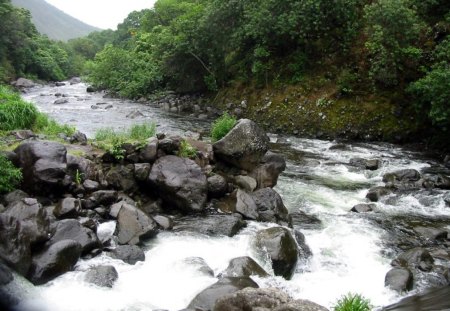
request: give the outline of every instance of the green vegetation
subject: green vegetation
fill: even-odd
[[[106,128],[100,129],[96,132],[95,137],[94,144],[100,148],[108,152],[115,158],[118,160],[122,160],[125,154],[125,150],[122,146],[126,143],[129,143],[139,145],[145,145],[146,141],[151,137],[155,136],[156,132],[156,126],[153,122],[148,124],[140,124],[134,125],[130,128],[124,131],[118,131],[111,128]]]
[[[213,142],[220,140],[222,138],[233,128],[237,121],[234,117],[230,115],[226,113],[213,122],[211,129],[211,137]]]
[[[21,170],[15,167],[4,155],[0,154],[0,193],[4,193],[8,192],[12,190],[20,183],[22,179],[22,175]]]
[[[340,298],[334,308],[335,311],[370,311],[372,307],[369,300],[358,294],[352,294],[350,293]]]
[[[188,158],[193,158],[197,155],[197,151],[188,141],[184,140],[182,140],[180,146],[179,153],[178,151],[178,156]]]

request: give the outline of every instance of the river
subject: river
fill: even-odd
[[[399,300],[400,295],[384,287],[384,276],[391,269],[390,262],[397,254],[397,249],[390,243],[391,235],[380,223],[379,219],[418,217],[426,220],[443,219],[449,229],[450,209],[444,202],[445,190],[390,196],[377,203],[375,216],[348,212],[356,204],[366,202],[365,195],[370,187],[382,184],[382,174],[404,168],[425,169],[434,163],[419,153],[406,150],[392,144],[368,143],[339,143],[321,140],[284,137],[285,144],[276,144],[278,135],[270,135],[273,149],[286,155],[287,169],[280,177],[276,190],[280,193],[288,209],[292,212],[300,210],[321,220],[320,224],[299,228],[304,234],[313,254],[311,259],[300,264],[292,280],[287,281],[279,277],[254,278],[261,287],[280,287],[295,298],[309,299],[330,308],[343,295],[349,292],[359,293],[370,299],[374,306],[380,307]],[[80,260],[74,270],[42,286],[30,289],[27,300],[23,305],[24,310],[89,311],[126,310],[183,309],[198,292],[216,282],[217,278],[204,274],[185,258],[200,257],[204,259],[216,275],[226,268],[232,258],[249,255],[270,271],[270,263],[256,253],[252,241],[255,231],[274,225],[251,222],[249,226],[234,237],[211,237],[195,234],[163,232],[145,245],[146,260],[132,266],[104,255],[88,260]],[[22,96],[26,99],[36,104],[38,108],[60,122],[73,125],[91,137],[99,127],[123,128],[137,122],[156,122],[158,132],[181,134],[208,129],[211,120],[202,121],[197,118],[168,113],[153,105],[147,105],[125,100],[106,98],[100,93],[86,93],[86,85],[82,83],[57,87],[45,86],[33,89]],[[85,270],[96,264],[113,264],[119,273],[119,278],[112,289],[99,288],[84,282]],[[346,164],[354,157],[382,159],[381,169],[373,171],[356,169]],[[98,234],[108,234],[114,230],[114,221],[100,225]],[[66,94],[67,103],[59,105],[54,104],[56,93]],[[143,116],[133,119],[125,117],[131,112],[139,110]],[[418,284],[417,291],[428,286],[427,281]],[[113,107],[104,109],[108,104]],[[90,107],[99,106],[99,110]]]

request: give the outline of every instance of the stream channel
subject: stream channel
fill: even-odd
[[[316,217],[310,223],[298,228],[304,235],[314,255],[306,262],[300,263],[292,280],[287,281],[280,277],[253,278],[262,287],[279,287],[295,298],[308,299],[330,308],[341,296],[350,292],[359,293],[370,299],[374,306],[381,307],[401,299],[401,295],[384,287],[384,277],[391,267],[390,262],[398,255],[399,249],[391,230],[385,228],[386,221],[395,229],[394,219],[410,219],[432,223],[437,220],[450,230],[450,209],[444,201],[447,190],[420,191],[403,195],[395,194],[383,198],[377,205],[375,212],[363,214],[349,212],[354,205],[367,202],[365,196],[370,187],[383,185],[382,174],[401,169],[411,168],[419,171],[434,165],[432,160],[417,152],[405,150],[398,146],[381,143],[343,143],[284,136],[285,144],[276,143],[278,135],[270,135],[272,149],[285,155],[288,167],[280,177],[276,188],[290,212],[301,211]],[[82,310],[179,310],[185,308],[196,294],[218,279],[204,274],[184,259],[191,257],[202,257],[217,275],[225,269],[231,259],[241,256],[251,256],[270,272],[270,263],[255,251],[252,240],[256,231],[276,225],[250,221],[249,226],[233,237],[211,237],[198,234],[163,232],[145,244],[146,260],[133,266],[104,255],[88,260],[79,260],[75,269],[42,286],[29,288],[28,299],[22,304],[25,310],[61,311]],[[158,132],[184,135],[189,131],[193,132],[208,129],[211,121],[166,112],[155,105],[138,103],[119,99],[104,98],[102,93],[86,93],[86,85],[82,83],[73,85],[67,84],[61,87],[43,86],[30,90],[22,96],[59,122],[73,125],[90,137],[101,127],[124,128],[138,122],[156,122]],[[97,264],[114,265],[120,276],[113,288],[100,288],[83,281],[87,268]],[[357,169],[348,165],[350,159],[357,157],[368,159],[376,158],[382,161],[381,167],[374,171]],[[114,231],[114,221],[99,225],[99,235]],[[55,105],[56,93],[66,94],[67,104]],[[410,294],[429,286],[429,279],[418,282]],[[143,115],[134,119],[125,117],[137,109]],[[105,103],[98,109],[91,109],[98,103]]]

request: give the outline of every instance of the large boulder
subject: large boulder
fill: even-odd
[[[0,216],[0,259],[4,261],[8,265],[22,275],[26,275],[31,263],[31,254],[30,239],[27,232],[23,227],[20,221],[14,217],[2,213]]]
[[[298,259],[298,247],[296,242],[290,231],[288,229],[281,227],[274,227],[257,232],[256,237],[256,244],[259,249],[267,252],[268,256],[272,262],[272,267],[275,275],[282,276],[287,279],[291,279],[295,271]]]
[[[445,286],[438,288],[432,288],[420,293],[404,298],[400,301],[394,304],[384,307],[381,311],[404,311],[409,310],[413,311],[420,310],[450,310],[450,286]]]
[[[247,277],[241,277],[235,278],[227,277],[221,279],[201,292],[192,300],[188,306],[188,309],[213,310],[217,300],[222,297],[248,287],[258,288],[258,285],[254,281]]]
[[[15,149],[18,159],[18,165],[22,168],[23,180],[23,188],[30,193],[35,193],[40,195],[51,194],[62,191],[64,187],[63,181],[66,174],[67,164],[66,154],[67,150],[63,145],[55,142],[45,141],[26,141],[21,144]]]
[[[101,246],[101,244],[96,234],[91,230],[87,228],[82,226],[77,220],[73,219],[67,219],[65,220],[58,221],[55,227],[55,233],[47,243],[47,245],[51,245],[63,240],[72,240],[76,242],[81,246],[82,252],[84,255],[92,250]]]
[[[253,170],[250,174],[257,182],[257,188],[259,189],[269,187],[275,187],[277,183],[279,175],[286,169],[286,163],[284,158],[282,155],[268,151],[261,160],[261,164]]]
[[[118,245],[116,248],[112,249],[109,253],[110,256],[114,258],[119,259],[131,265],[135,264],[139,261],[145,261],[145,255],[141,248],[135,245]]]
[[[238,189],[236,195],[236,202],[235,211],[244,216],[246,219],[257,220],[259,217],[257,209],[257,206],[251,195],[246,192],[242,190]]]
[[[227,268],[219,275],[222,277],[249,277],[255,275],[262,277],[270,276],[255,260],[247,256],[243,257],[238,257],[231,260]]]
[[[383,182],[387,183],[406,182],[413,182],[418,181],[421,177],[420,173],[417,170],[413,169],[402,169],[404,170],[400,170],[393,172],[387,173],[383,175]]]
[[[254,169],[259,164],[269,147],[269,139],[265,133],[257,124],[250,120],[246,119],[241,119],[230,131],[227,135],[215,143],[213,145],[214,154],[216,158],[224,162],[245,170],[250,171]]]
[[[134,165],[130,164],[131,165],[118,165],[111,168],[106,175],[106,180],[110,186],[118,190],[122,190],[128,193],[135,191],[137,188],[137,184],[134,175]]]
[[[252,193],[253,199],[257,207],[257,211],[259,215],[259,220],[267,222],[272,222],[277,223],[281,225],[288,225],[290,221],[289,213],[287,209],[283,203],[281,196],[277,192],[271,188],[263,188]]]
[[[83,157],[76,156],[68,154],[67,157],[67,169],[70,173],[71,176],[75,176],[77,172],[86,180],[95,180],[97,176],[97,170],[94,162],[90,161],[90,160]]]
[[[47,210],[39,204],[37,200],[33,198],[26,198],[12,204],[4,213],[13,217],[21,222],[22,229],[25,231],[29,238],[31,244],[39,243],[48,240],[48,236],[50,232],[50,220],[47,214]]]
[[[73,240],[61,240],[51,245],[43,251],[33,256],[32,264],[29,272],[28,277],[35,285],[43,284],[72,269],[80,257],[82,249],[79,243]]]
[[[367,195],[366,193],[366,198],[373,202],[378,202],[381,198],[382,197],[391,194],[392,192],[390,189],[382,186],[377,186],[369,189]]]
[[[413,275],[409,269],[405,268],[393,268],[386,274],[385,279],[385,286],[390,288],[395,291],[402,293],[411,290],[413,287]]]
[[[423,271],[431,271],[433,267],[434,259],[427,250],[419,247],[417,247],[404,252],[404,253],[400,254],[397,258],[393,260],[391,264],[396,267],[408,267],[414,269],[419,269]]]
[[[209,176],[207,180],[208,188],[208,195],[213,198],[218,198],[223,197],[226,193],[228,189],[228,185],[226,179],[222,176],[217,174],[210,177]]]
[[[20,78],[15,81],[11,84],[17,88],[25,89],[26,88],[32,88],[38,85],[31,80],[24,78]]]
[[[246,288],[218,299],[215,304],[214,311],[260,311],[264,310],[291,311],[326,311],[328,310],[324,307],[307,300],[294,300],[287,294],[276,288]]]
[[[355,158],[351,158],[349,162],[350,165],[360,168],[370,170],[376,170],[380,167],[381,163],[382,162],[378,159],[371,159]]]
[[[140,243],[144,239],[156,236],[158,227],[157,223],[143,212],[134,206],[123,201],[119,202],[111,207],[111,213],[117,217],[117,230],[118,242],[121,244],[125,244],[134,245]]]
[[[67,218],[76,218],[80,212],[81,210],[81,202],[79,199],[71,198],[65,198],[61,200],[60,200],[53,211],[53,213],[55,217],[60,219]]]
[[[111,265],[100,265],[102,266],[97,266],[90,268],[87,272],[85,276],[85,281],[89,283],[94,284],[101,287],[107,287],[112,288],[119,275],[116,269]]]
[[[240,214],[233,214],[231,215],[221,214],[219,215],[209,215],[202,217],[194,217],[188,216],[180,218],[174,220],[174,226],[173,231],[177,232],[181,232],[185,231],[199,233],[204,234],[210,236],[220,236],[222,235],[231,237],[238,233],[240,229],[246,226],[246,224]]]
[[[196,212],[204,209],[207,198],[207,180],[206,176],[198,165],[190,159],[170,155],[159,158],[152,167],[149,177],[150,184],[156,188],[156,190],[165,203],[174,206],[183,211],[190,212]]]

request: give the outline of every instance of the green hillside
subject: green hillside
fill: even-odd
[[[66,41],[74,38],[86,36],[88,34],[99,29],[84,23],[60,10],[43,0],[12,0],[12,4],[16,6],[28,9],[32,15],[32,20],[39,32],[46,35],[52,39]]]

